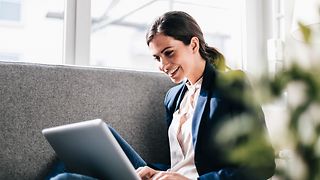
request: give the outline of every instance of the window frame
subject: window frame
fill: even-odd
[[[63,61],[65,64],[80,65],[85,65],[83,66],[89,65],[90,59],[90,47],[91,25],[91,0],[80,0],[82,1],[74,0],[65,0],[64,28],[63,47]]]

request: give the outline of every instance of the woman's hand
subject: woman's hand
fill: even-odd
[[[150,180],[148,179],[157,180],[187,180],[189,179],[180,174],[175,172],[165,171],[158,171],[151,168],[147,166],[145,166],[137,169],[136,172],[140,177],[143,180]]]
[[[180,174],[175,172],[165,171],[161,171],[157,173],[152,177],[152,180],[190,180],[184,176]]]
[[[151,179],[151,177],[155,175],[157,173],[161,171],[157,171],[147,166],[143,166],[145,167],[139,167],[136,171],[136,172],[138,175],[142,180],[146,180]]]

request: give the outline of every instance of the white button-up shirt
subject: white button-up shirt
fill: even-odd
[[[179,173],[191,179],[195,179],[199,176],[195,166],[194,159],[194,149],[192,141],[192,120],[195,108],[200,91],[201,86],[202,82],[202,78],[201,78],[193,85],[188,82],[186,84],[188,89],[184,96],[179,108],[173,115],[173,119],[169,128],[168,133],[170,146],[171,168],[167,171],[171,171]]]

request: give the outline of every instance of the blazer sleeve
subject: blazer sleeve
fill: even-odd
[[[232,180],[243,179],[238,177],[240,177],[237,173],[237,169],[230,168],[221,169],[221,170],[217,172],[212,172],[201,175],[198,179],[201,180],[230,180],[228,179]]]
[[[255,169],[237,168],[224,168],[218,171],[213,171],[202,175],[198,177],[198,180],[244,180],[265,180],[271,177],[274,173],[274,167],[271,167],[267,168]],[[258,171],[259,175],[254,171]]]

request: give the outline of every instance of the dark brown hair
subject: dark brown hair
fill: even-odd
[[[214,65],[218,70],[224,70],[228,69],[225,63],[225,59],[223,55],[216,49],[207,45],[205,42],[201,29],[193,17],[186,13],[181,11],[171,11],[164,14],[155,20],[148,31],[146,35],[147,46],[151,42],[156,34],[161,33],[165,35],[181,41],[186,45],[190,45],[192,37],[197,37],[199,40],[199,52],[202,58]]]

